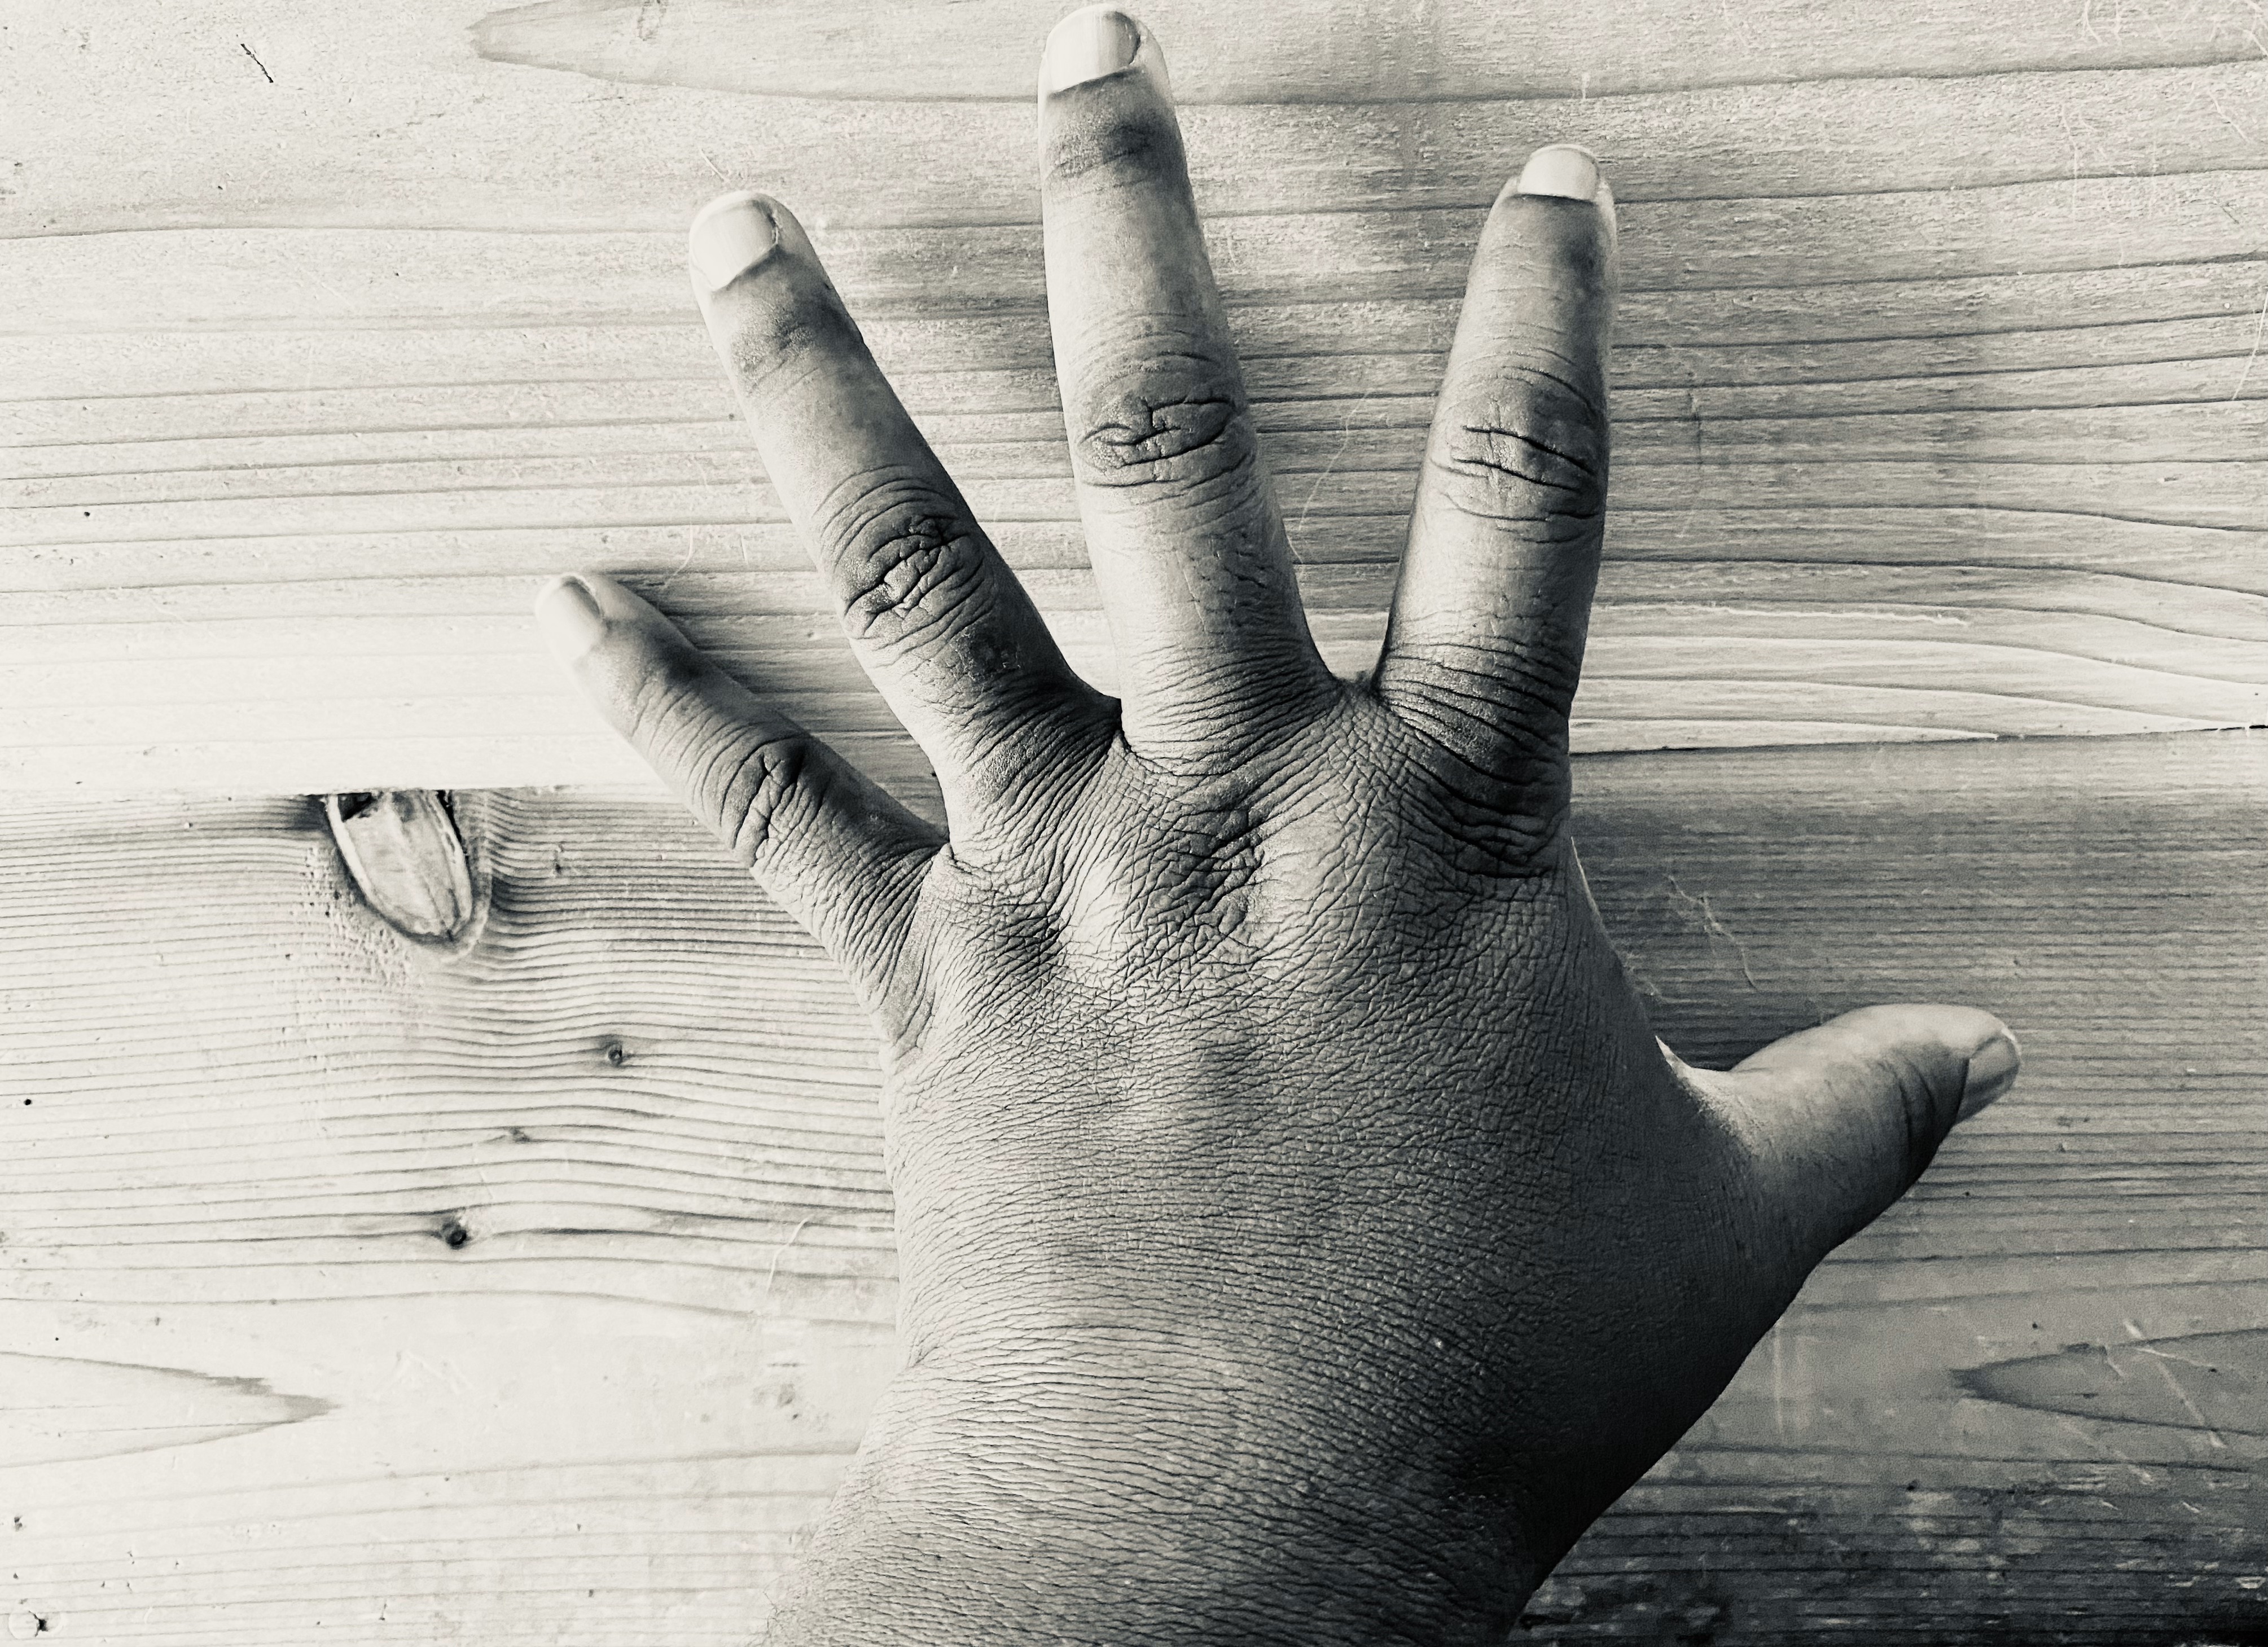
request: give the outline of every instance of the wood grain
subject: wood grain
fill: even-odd
[[[453,960],[399,936],[356,900],[318,807],[297,799],[0,804],[0,1616],[64,1642],[744,1643],[761,1632],[767,1595],[832,1486],[892,1360],[893,1263],[869,1033],[824,959],[677,812],[630,792],[526,791],[456,798],[489,915],[476,944]],[[1533,1604],[1529,1640],[1786,1643],[2240,1643],[2268,1636],[2268,1197],[2266,735],[2235,734],[1598,757],[1580,766],[1580,834],[1596,894],[1666,1036],[1710,1062],[1850,1005],[1896,997],[1971,1000],[2006,1015],[2028,1048],[2020,1088],[1950,1143],[1920,1188],[1830,1261],[1712,1413],[1587,1539]]]
[[[687,300],[679,237],[698,202],[730,186],[770,188],[802,215],[907,398],[1084,669],[1107,682],[1112,663],[1076,524],[1042,315],[1029,86],[1052,4],[562,0],[500,10],[470,0],[326,11],[251,0],[219,14],[128,1],[12,19],[1,69],[0,467],[0,782],[17,786],[283,792],[637,780],[631,759],[559,685],[524,614],[541,577],[582,565],[622,571],[754,682],[908,783],[923,776],[841,643],[814,577],[749,455]],[[1610,555],[1576,735],[1585,749],[2132,732],[2268,724],[2268,45],[2251,0],[1909,6],[1643,0],[1580,10],[1468,0],[1226,9],[1167,0],[1148,9],[1174,64],[1197,187],[1326,648],[1351,670],[1375,646],[1422,436],[1480,214],[1527,147],[1572,137],[1599,150],[1620,192],[1630,291],[1619,320]]]

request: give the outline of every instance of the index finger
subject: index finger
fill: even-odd
[[[1100,697],[1071,670],[1026,591],[999,555],[883,374],[797,219],[776,200],[744,192],[715,200],[696,217],[688,238],[696,294],[767,474],[825,576],[858,658],[897,717],[929,754],[958,827],[1026,783],[1035,750],[1071,746],[1103,717]]]

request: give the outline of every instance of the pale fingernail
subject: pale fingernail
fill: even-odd
[[[1046,41],[1040,73],[1041,90],[1043,97],[1125,70],[1132,64],[1141,45],[1140,27],[1128,16],[1108,5],[1092,5],[1070,14],[1057,23]]]
[[[1574,144],[1555,144],[1536,150],[1526,163],[1515,186],[1519,193],[1534,195],[1550,195],[1586,201],[1596,200],[1602,186],[1602,174],[1597,160],[1588,151]]]
[[[2013,1036],[2004,1030],[1993,1037],[1970,1057],[1958,1121],[1965,1121],[2001,1097],[2014,1085],[2021,1065],[2021,1052]]]
[[[752,193],[724,195],[706,205],[694,220],[688,232],[688,251],[692,269],[708,291],[720,290],[770,254],[779,243],[778,227],[766,198]]]
[[[588,586],[578,577],[562,577],[547,586],[538,597],[534,609],[538,625],[556,658],[562,664],[572,664],[589,652],[598,643],[605,630],[605,620]]]

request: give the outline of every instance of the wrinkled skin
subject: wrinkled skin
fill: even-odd
[[[1463,1549],[1426,1603],[1499,1623],[1558,1549],[1690,1424],[1792,1296],[1811,1261],[1739,1130],[1667,1064],[1606,942],[1557,820],[1442,820],[1472,806],[1453,770],[1365,692],[1356,689],[1274,747],[1246,751],[1219,776],[1174,776],[1104,745],[1069,794],[1035,797],[1035,838],[988,863],[932,862],[915,921],[917,1028],[890,1075],[888,1127],[904,1258],[907,1376],[892,1403],[976,1429],[1005,1401],[1001,1455],[1028,1443],[1020,1405],[1042,1400],[1068,1421],[1043,1448],[1134,1447],[1149,1471],[1086,1504],[1057,1476],[1038,1489],[1051,1516],[1084,1515],[1088,1536],[1116,1543],[1127,1491],[1199,1504],[1147,1558],[1248,1607],[1248,1639],[1273,1612],[1281,1558],[1249,1527],[1316,1495],[1318,1555],[1347,1533]]]
[[[556,650],[593,700],[845,966],[885,1043],[887,1149],[902,1257],[902,1366],[770,1639],[774,1643],[1494,1642],[1573,1538],[1702,1413],[1822,1256],[1904,1190],[1954,1122],[2014,1078],[2014,1046],[1990,1016],[1951,1006],[1876,1007],[1789,1038],[1727,1074],[1690,1070],[1660,1048],[1601,928],[1568,835],[1567,724],[1604,516],[1615,209],[1587,159],[1545,151],[1490,214],[1436,418],[1390,633],[1374,671],[1344,681],[1317,658],[1197,227],[1157,42],[1114,12],[1076,14],[1051,42],[1041,121],[1051,305],[1073,468],[1123,679],[1116,700],[1079,680],[887,386],[794,218],[760,197],[723,201],[695,226],[696,290],[775,486],[808,536],[863,662],[939,768],[950,829],[925,824],[708,663],[637,596],[598,576],[549,590],[538,608]]]

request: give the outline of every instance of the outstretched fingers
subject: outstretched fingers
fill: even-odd
[[[688,237],[695,292],[768,474],[826,577],[857,656],[898,717],[931,756],[957,828],[968,813],[1010,793],[1108,717],[1106,702],[1071,670],[1023,588],[1000,556],[881,372],[796,218],[769,197],[744,193],[721,197],[698,214]]]
[[[889,993],[920,880],[943,839],[824,745],[716,667],[652,606],[611,578],[589,574],[556,580],[538,598],[537,619],[553,651],[589,699],[782,905],[844,965],[870,1006]]]
[[[1556,810],[1564,784],[1568,712],[1576,688],[1601,553],[1608,472],[1607,353],[1616,276],[1613,197],[1587,151],[1557,144],[1538,151],[1494,205],[1476,252],[1430,437],[1376,689],[1383,700],[1478,770]]]

